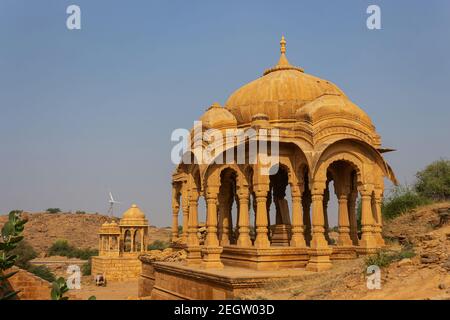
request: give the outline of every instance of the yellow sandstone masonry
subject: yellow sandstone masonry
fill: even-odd
[[[140,282],[140,295],[161,299],[219,299],[237,297],[240,290],[261,286],[277,277],[303,277],[315,272],[332,268],[332,261],[338,259],[351,259],[361,254],[372,254],[384,246],[380,205],[384,189],[384,177],[397,183],[394,173],[383,157],[383,153],[391,150],[382,147],[381,139],[368,115],[332,82],[305,73],[303,69],[290,64],[286,56],[286,39],[280,40],[281,54],[278,63],[272,68],[266,70],[261,77],[243,86],[230,95],[224,107],[217,103],[212,104],[200,118],[202,126],[193,130],[195,137],[172,177],[172,247],[187,250],[186,263],[156,262],[141,256],[143,267]],[[252,143],[257,145],[273,138],[270,132],[275,132],[279,147],[275,163],[254,162],[250,150]],[[335,243],[329,237],[328,202],[332,196],[338,199],[338,238]],[[198,204],[202,196],[206,205],[206,235],[199,233]],[[199,145],[220,160],[227,153],[235,156],[232,162],[216,161],[204,162],[202,150]],[[230,147],[225,140],[215,139],[216,135],[224,137],[238,129],[246,133]],[[358,231],[356,202],[359,196],[362,206],[361,227]],[[214,132],[214,139],[197,139],[207,132]],[[335,194],[330,193],[330,182],[334,185]],[[275,207],[275,215],[270,214],[270,206]]]
[[[102,274],[106,277],[107,281],[119,281],[138,278],[141,272],[141,263],[137,257],[147,251],[148,239],[148,221],[143,213],[137,205],[133,204],[123,215],[118,224],[114,221],[104,223],[99,230],[99,256],[92,258],[92,275]]]

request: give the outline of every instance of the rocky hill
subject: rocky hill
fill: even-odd
[[[78,248],[91,248],[96,249],[98,246],[98,230],[103,223],[110,218],[102,214],[79,213],[60,213],[54,214],[41,212],[39,213],[25,213],[29,219],[24,232],[25,238],[34,248],[39,254],[43,254],[47,252],[48,248],[58,239],[66,239],[71,244]],[[158,228],[151,226],[149,230],[149,244],[156,240],[168,241],[170,236],[170,228]],[[0,215],[0,229],[7,219],[7,215]]]
[[[328,271],[315,274],[300,281],[281,281],[266,288],[249,291],[240,298],[247,299],[323,299],[426,299],[450,300],[450,221],[442,221],[442,212],[450,211],[450,203],[440,203],[413,210],[385,223],[383,234],[388,246],[384,249],[387,255],[393,255],[399,257],[381,269],[381,289],[371,290],[367,289],[366,268],[366,257],[361,257],[355,260],[339,261],[333,261],[334,268]],[[403,257],[400,253],[405,249],[413,252],[412,257]]]

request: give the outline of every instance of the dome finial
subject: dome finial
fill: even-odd
[[[280,42],[280,48],[281,54],[285,54],[286,52],[286,41],[284,36],[283,34]]]
[[[280,49],[281,55],[276,66],[272,68],[266,70],[263,75],[266,75],[274,71],[283,70],[296,70],[302,72],[304,72],[302,68],[299,68],[291,65],[288,60],[286,56],[286,41],[284,35],[281,37],[280,44]]]

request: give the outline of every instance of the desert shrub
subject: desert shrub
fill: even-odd
[[[71,257],[73,256],[74,247],[70,246],[68,242],[68,241],[63,239],[60,239],[55,241],[49,249],[48,251],[48,255],[51,256],[55,256],[55,255]]]
[[[148,245],[148,250],[163,250],[169,247],[170,244],[167,242],[159,240],[155,240],[155,241]]]
[[[416,254],[412,246],[410,245],[402,246],[401,251],[397,252],[388,251],[384,250],[377,252],[377,254],[366,257],[365,261],[366,267],[373,265],[383,268],[388,266],[395,261],[399,261],[406,258],[413,258]]]
[[[450,160],[441,159],[430,164],[423,170],[416,173],[417,180],[414,187],[418,194],[424,197],[432,199],[437,201],[450,200]]]
[[[74,213],[78,214],[86,214],[86,211],[83,211],[79,210]]]
[[[84,260],[88,260],[92,256],[98,255],[98,250],[86,248],[87,249],[79,249],[69,244],[67,240],[61,239],[55,241],[49,249],[47,254],[50,256],[54,256],[56,255],[61,256],[65,256],[69,258],[76,258]]]
[[[54,274],[45,266],[30,266],[27,270],[37,276],[41,278],[50,282],[56,281],[55,280],[56,278]]]
[[[38,255],[36,251],[34,249],[26,240],[22,240],[11,252],[12,254],[17,255],[15,265],[23,269],[27,269],[31,266],[30,265],[29,261],[37,257]]]
[[[74,255],[75,257],[83,260],[87,260],[91,258],[93,256],[97,256],[98,254],[98,250],[96,249],[91,249],[87,248],[85,249],[75,249]]]
[[[81,267],[81,271],[83,276],[87,276],[91,275],[92,264],[91,259],[92,258],[89,258],[88,262],[84,263]]]
[[[409,187],[405,186],[400,186],[395,188],[393,192],[388,196],[383,199],[382,206],[382,213],[384,218],[388,220],[396,217],[410,210],[423,205],[429,204],[430,200],[420,195],[413,190]]]
[[[366,267],[373,265],[375,265],[381,268],[383,268],[389,266],[393,261],[393,255],[388,253],[388,252],[382,250],[378,252],[374,255],[369,255],[371,256],[366,257],[365,261]]]
[[[61,209],[59,208],[49,208],[45,211],[48,213],[57,214],[55,213],[60,213],[61,211]]]

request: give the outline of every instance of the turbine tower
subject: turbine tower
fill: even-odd
[[[116,204],[120,204],[121,202],[116,201],[113,196],[111,192],[109,192],[109,206],[108,213],[111,219],[113,217],[113,213],[114,205]]]

